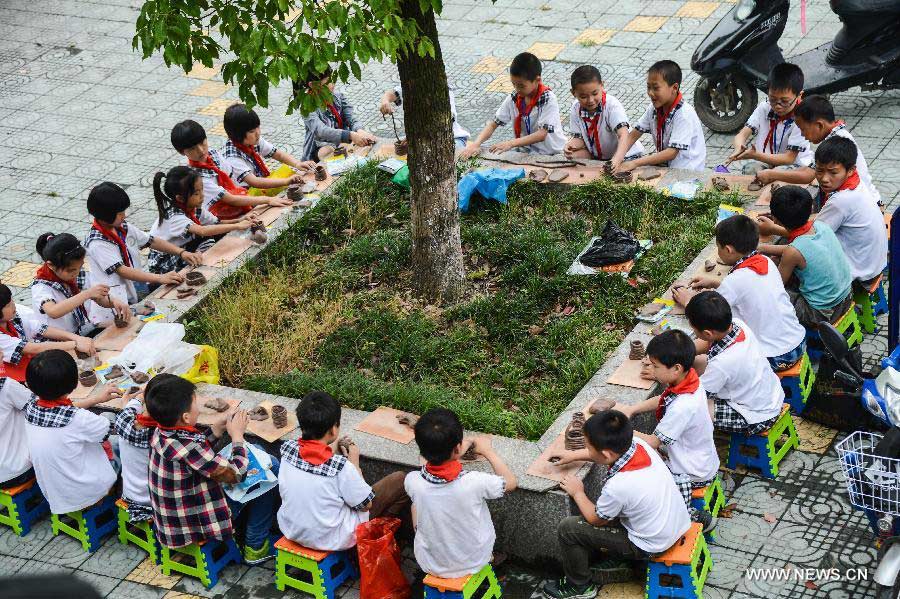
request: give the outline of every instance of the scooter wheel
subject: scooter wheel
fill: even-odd
[[[718,133],[726,133],[735,132],[745,125],[757,105],[757,90],[743,77],[734,73],[723,75],[715,79],[702,78],[697,84],[694,91],[694,107],[702,123],[712,131]]]

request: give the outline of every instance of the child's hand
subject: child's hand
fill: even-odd
[[[300,162],[298,166],[302,169],[308,172],[314,172],[316,166],[316,162],[311,160],[307,160],[309,161],[304,161]]]
[[[775,169],[762,169],[756,173],[756,179],[761,183],[765,185],[774,182],[776,176]]]
[[[633,406],[617,402],[609,409],[618,411],[624,414],[629,420],[634,414],[634,410]],[[644,364],[642,360],[642,368]]]
[[[751,159],[755,158],[755,150],[753,147],[741,146],[743,147],[735,148],[734,152],[728,157],[727,161],[744,160]]]
[[[184,280],[184,275],[181,274],[175,271],[172,271],[167,273],[161,274],[157,276],[157,282],[162,285],[177,285],[181,284]]]
[[[242,409],[238,409],[227,420],[225,424],[225,429],[233,441],[243,441],[244,433],[249,422],[247,411]]]
[[[632,171],[637,166],[631,161],[624,161],[614,168],[614,172],[625,172]]]
[[[652,364],[644,357],[641,364],[640,377],[645,380],[655,380],[652,369]]]
[[[570,496],[573,497],[584,493],[584,483],[576,476],[568,475],[564,477],[560,483],[560,488]]]
[[[95,355],[96,351],[94,346],[94,342],[91,338],[83,337],[78,337],[75,341],[75,349],[80,352],[89,354],[90,355]]]
[[[202,254],[195,252],[184,252],[180,257],[191,266],[197,266],[201,264],[202,260]]]
[[[768,216],[758,216],[757,220],[760,237],[774,235],[778,233],[780,229]]]
[[[682,306],[686,306],[697,292],[689,287],[680,287],[673,289],[673,298],[676,303]]]
[[[559,467],[569,464],[576,461],[574,453],[575,452],[563,450],[564,451],[554,452],[547,456],[548,461],[553,465]]]
[[[289,185],[303,184],[303,175],[298,173],[298,174],[291,175],[288,179],[289,181]]]
[[[505,141],[503,142],[499,142],[493,145],[488,150],[493,153],[502,153],[510,150],[514,147],[511,141]]]
[[[466,146],[459,153],[459,158],[466,159],[476,155],[480,153],[480,145],[473,142],[468,142]]]
[[[273,207],[285,207],[290,206],[294,203],[292,201],[283,196],[276,196],[268,199],[267,204]]]
[[[379,106],[379,110],[382,115],[386,115],[393,114],[395,110],[394,107],[394,103],[387,99],[383,98]]]
[[[493,451],[491,439],[489,436],[482,435],[474,438],[471,445],[472,449],[476,454],[484,456]]]
[[[691,279],[690,284],[691,289],[706,289],[713,288],[717,286],[717,280],[713,277],[706,275],[697,275]]]
[[[375,136],[364,129],[360,129],[350,134],[351,141],[354,145],[363,146],[373,145],[377,140]]]
[[[88,290],[88,297],[93,300],[99,300],[104,298],[108,296],[110,289],[108,285],[99,284],[91,286]]]
[[[244,230],[248,229],[256,222],[252,219],[242,219],[234,225],[236,230]]]
[[[93,405],[104,403],[122,397],[122,393],[117,386],[116,383],[108,383],[101,388],[99,393],[95,395],[96,402],[91,401]]]
[[[112,300],[111,304],[112,308],[119,317],[126,322],[130,322],[132,317],[132,313],[127,303],[123,302],[119,300]]]
[[[567,143],[565,147],[563,153],[567,158],[571,158],[573,153],[584,148],[585,146],[584,141],[579,138],[571,138]]]

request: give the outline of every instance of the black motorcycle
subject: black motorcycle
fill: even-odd
[[[785,29],[790,0],[740,0],[704,39],[692,57],[691,68],[702,77],[694,91],[694,106],[702,122],[713,131],[721,133],[733,132],[743,126],[757,105],[757,89],[766,91],[768,73],[772,66],[784,62],[791,62],[801,67],[805,75],[805,93],[831,94],[860,85],[864,90],[900,88],[900,0],[830,0],[831,9],[844,25],[833,40],[797,56],[785,57],[777,43]]]

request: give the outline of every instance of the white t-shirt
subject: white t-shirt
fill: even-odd
[[[277,515],[280,530],[289,539],[310,548],[330,551],[347,549],[356,546],[355,528],[360,524],[369,521],[368,511],[358,511],[373,499],[372,490],[357,469],[344,456],[336,455],[320,466],[315,466],[299,458],[296,440],[283,443],[279,474],[279,487],[282,503]]]
[[[526,147],[516,148],[517,150],[528,151],[544,155],[553,155],[562,153],[566,142],[561,122],[560,111],[557,99],[554,93],[548,89],[541,96],[528,116],[523,116],[521,120],[521,136],[523,137],[544,128],[548,133],[544,140]],[[516,105],[517,93],[513,92],[505,97],[495,115],[495,122],[498,126],[513,125],[519,110]]]
[[[452,121],[452,134],[454,138],[462,138],[467,139],[470,137],[470,133],[459,124],[457,116],[457,110],[455,102],[455,94],[453,88],[449,88],[449,98]],[[402,105],[402,90],[400,86],[396,86],[393,90],[397,99],[395,104]]]
[[[611,520],[618,517],[630,540],[638,547],[649,553],[659,553],[667,550],[690,529],[691,522],[684,500],[675,483],[672,474],[657,452],[641,439],[635,438],[635,457],[640,458],[640,448],[650,457],[650,464],[644,468],[619,471],[605,481],[596,504],[597,515],[602,519]]]
[[[670,113],[663,127],[661,146],[656,148],[657,152],[670,148],[678,149],[678,153],[674,159],[667,164],[667,167],[690,170],[705,170],[706,150],[704,133],[700,121],[691,105],[682,100]],[[651,103],[645,111],[635,128],[643,133],[650,133],[653,137],[653,143],[656,144],[656,110]]]
[[[788,353],[800,345],[805,336],[805,330],[799,322],[789,296],[786,291],[778,268],[770,258],[764,256],[768,266],[768,274],[760,275],[749,268],[738,268],[724,278],[717,290],[728,302],[735,317],[746,323],[755,334],[761,351],[766,358],[773,358]]]
[[[257,165],[251,157],[240,150],[228,139],[221,153],[224,157],[224,161],[230,168],[234,175],[233,180],[239,185],[247,189],[250,187],[244,180],[247,176],[256,174]],[[278,149],[261,135],[254,149],[263,159],[272,157]]]
[[[32,465],[26,438],[24,408],[32,400],[33,396],[25,386],[12,379],[4,377],[0,379],[0,483],[8,481],[26,472]]]
[[[116,474],[101,444],[110,432],[111,423],[108,419],[84,409],[75,408],[67,425],[59,427],[40,426],[26,422],[26,434],[34,468],[40,488],[48,501],[52,513],[61,514],[89,507],[104,497],[116,481]]]
[[[807,166],[813,158],[813,152],[810,145],[792,118],[786,120],[776,124],[772,139],[768,145],[765,143],[772,127],[772,122],[777,118],[769,104],[768,99],[764,99],[752,113],[746,124],[754,133],[754,148],[759,152],[777,154],[792,151],[798,152],[792,165],[801,166]]]
[[[703,482],[714,478],[719,467],[719,459],[713,439],[713,424],[709,412],[706,392],[701,382],[695,392],[668,396],[664,415],[653,432],[663,443],[668,454],[669,467],[673,473],[688,474],[694,482]]]
[[[125,263],[117,244],[103,237],[95,230],[91,228],[84,243],[89,270],[87,287],[100,284],[111,286],[109,294],[111,298],[117,299],[130,305],[138,302],[138,295],[133,282],[120,276],[116,270]],[[126,231],[125,244],[133,268],[143,269],[140,250],[152,244],[153,237],[139,228],[126,222],[122,224]],[[92,302],[89,308],[89,319],[97,324],[113,320],[115,314],[113,310]]]
[[[874,278],[882,272],[887,264],[888,243],[883,214],[878,206],[871,198],[865,185],[860,182],[856,189],[848,189],[832,193],[815,220],[828,224],[841,244],[850,265],[852,279],[864,281]]]
[[[71,298],[58,285],[41,279],[35,279],[30,288],[32,299],[32,307],[40,316],[40,320],[49,326],[73,333],[79,333],[79,327],[78,320],[75,316],[75,311],[71,311],[57,318],[51,318],[43,311],[43,305],[49,301],[59,304]],[[93,300],[88,300],[82,305],[86,311],[90,310]]]
[[[2,351],[4,362],[18,365],[22,359],[25,345],[30,342],[42,341],[41,337],[47,326],[30,308],[16,304],[16,315],[13,320],[14,324],[20,324],[25,337],[14,337],[5,333],[0,333],[0,351]]]
[[[458,478],[448,483],[436,483],[426,480],[421,470],[407,474],[404,485],[416,511],[417,523],[414,545],[414,555],[419,566],[428,573],[445,578],[462,577],[476,572],[490,561],[496,536],[486,500],[502,498],[505,490],[505,482],[503,478],[494,474],[470,471],[463,471]]]
[[[219,201],[226,191],[218,182],[217,174],[212,170],[205,168],[196,168],[201,176],[204,195],[203,208],[209,211],[215,203]],[[230,163],[215,149],[209,149],[209,155],[211,160],[218,168],[224,172],[235,182],[237,174]]]
[[[183,247],[193,240],[195,236],[188,231],[190,226],[196,224],[185,214],[179,210],[172,213],[160,224],[158,218],[154,222],[150,232],[151,236],[155,238],[159,238],[169,242],[179,247]],[[200,208],[196,214],[200,224],[205,226],[214,225],[219,223],[219,219],[213,215],[204,208]]]
[[[863,155],[862,151],[845,124],[841,123],[832,129],[825,139],[827,139],[833,136],[842,137],[853,141],[857,148],[857,153],[856,168],[862,182],[869,190],[873,200],[880,205],[881,199],[880,194],[873,182],[868,167],[867,162]],[[810,159],[809,163],[814,169],[814,152]]]
[[[573,103],[570,114],[570,131],[573,136],[582,139],[594,158],[605,160],[610,160],[617,150],[618,144],[618,132],[619,128],[631,129],[627,114],[619,100],[610,94],[606,94],[605,106],[601,109],[600,118],[598,123],[601,155],[597,156],[597,150],[594,146],[594,141],[588,131],[588,126],[584,119],[591,118],[587,114],[583,115],[580,104],[577,100]],[[645,151],[639,140],[626,153],[625,158],[636,157]]]
[[[150,457],[149,440],[151,431],[147,429],[135,428],[134,423],[136,415],[143,411],[141,399],[133,397],[118,416],[115,424],[116,432],[119,436],[119,449],[122,471],[122,478],[123,484],[122,495],[130,501],[150,506],[149,480],[148,476]]]
[[[779,415],[785,398],[779,379],[762,353],[755,335],[747,324],[736,318],[732,322],[743,329],[744,339],[736,342],[708,361],[705,371],[701,376],[701,381],[707,392],[714,394],[725,400],[752,425],[765,421]]]

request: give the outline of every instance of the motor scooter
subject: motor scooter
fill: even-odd
[[[722,133],[737,131],[744,125],[757,105],[757,90],[766,91],[768,74],[772,66],[785,62],[797,63],[805,74],[805,94],[829,94],[860,86],[865,90],[900,88],[900,0],[830,0],[830,6],[844,25],[832,41],[795,56],[785,57],[777,43],[784,32],[790,5],[790,0],[739,0],[704,39],[692,56],[691,68],[702,77],[694,90],[694,107],[701,121],[712,131]]]

